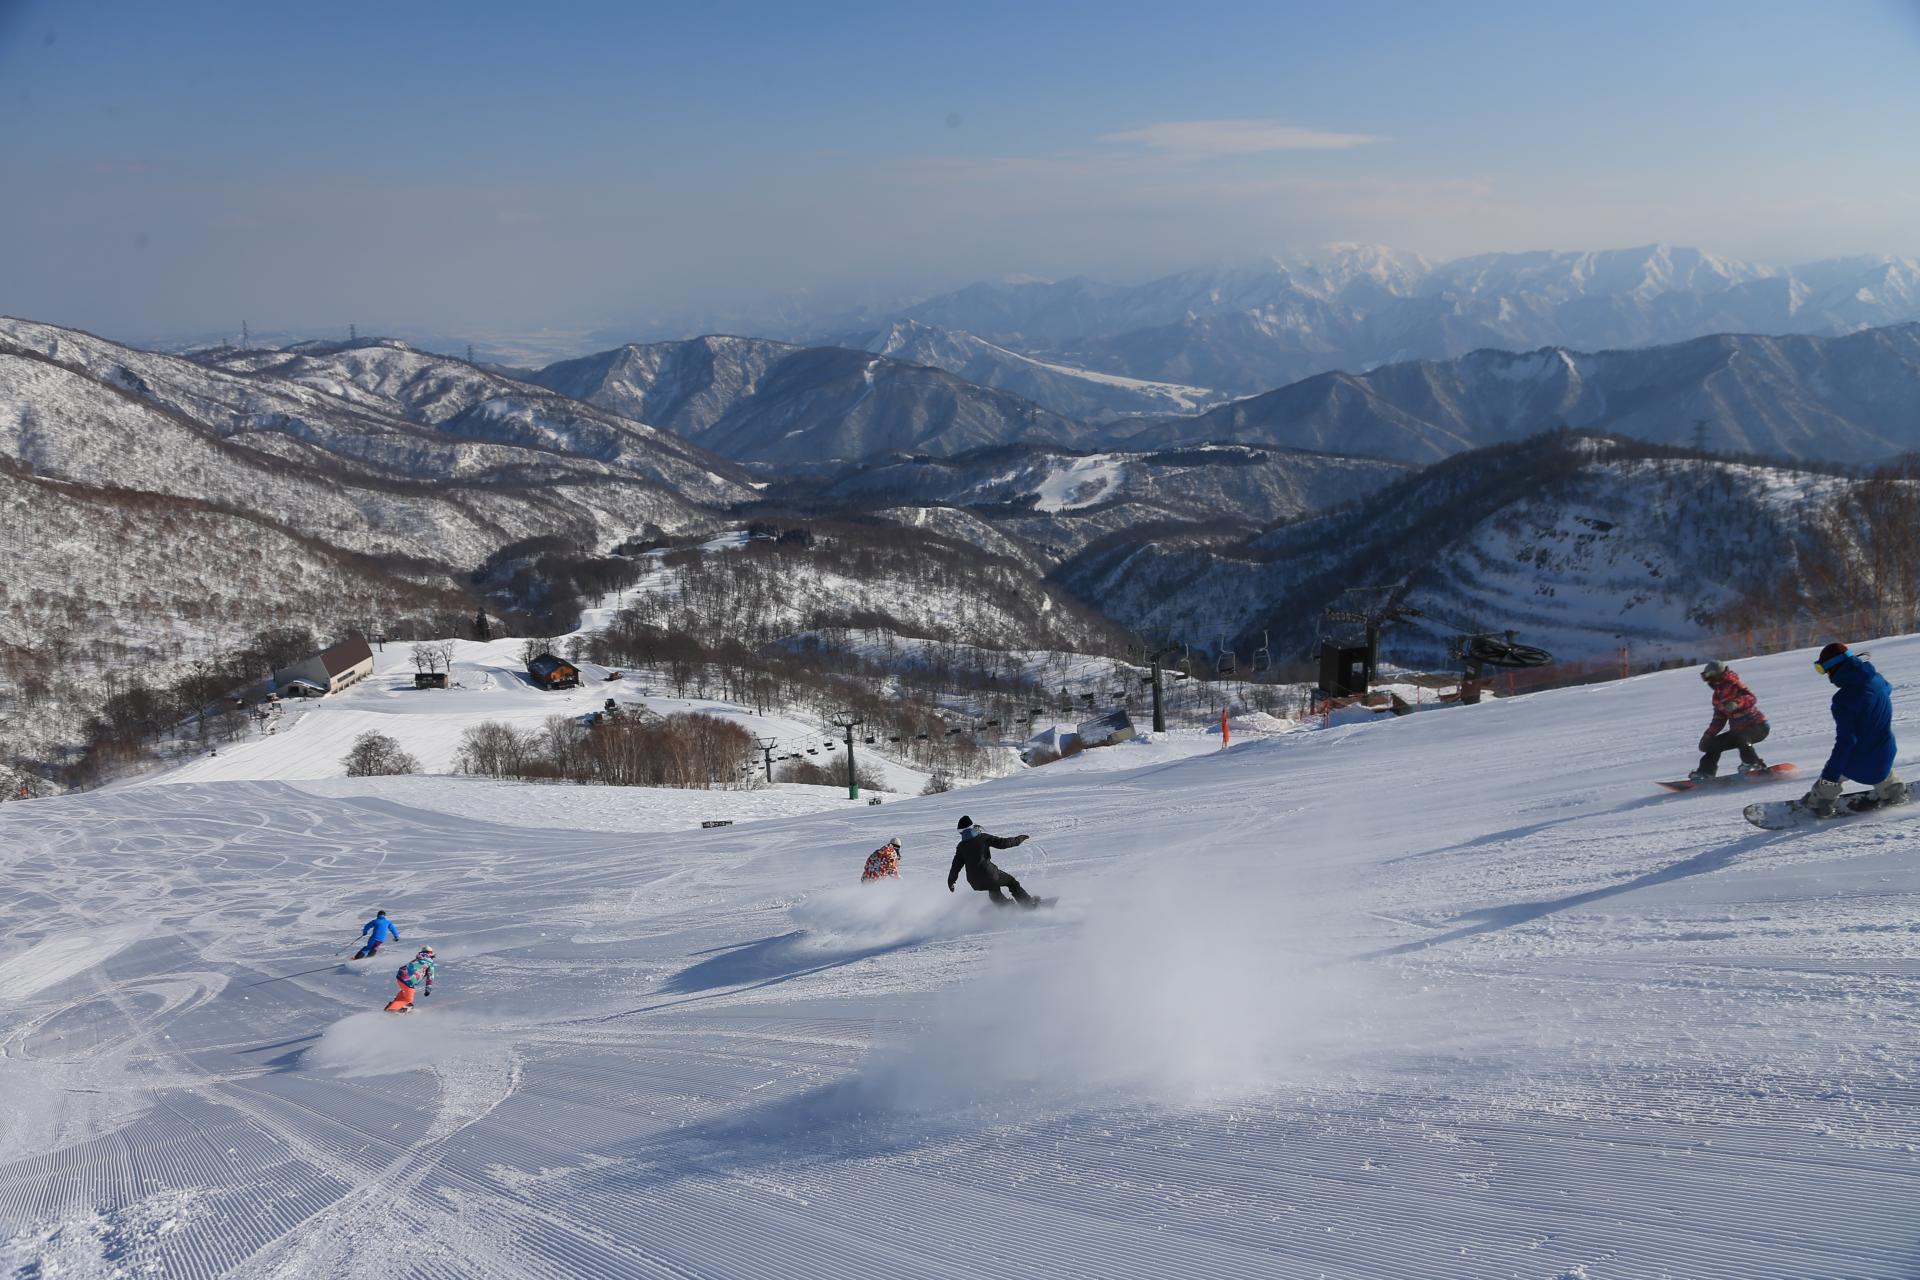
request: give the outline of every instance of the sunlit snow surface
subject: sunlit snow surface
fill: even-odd
[[[1684,771],[1709,713],[1701,684],[1686,671],[1266,740],[1181,760],[1118,748],[962,793],[699,831],[605,831],[603,788],[531,827],[408,804],[407,784],[208,782],[0,805],[0,1275],[904,1277],[1912,1277],[1919,1262],[1920,811],[1786,834],[1754,831],[1738,815],[1754,789],[1670,795],[1651,784]],[[1776,726],[1769,759],[1821,763],[1828,691],[1804,653],[1739,665]],[[960,806],[993,831],[1035,833],[1004,865],[1061,905],[1027,916],[943,887]],[[380,1016],[397,956],[426,940],[439,951],[437,994],[409,1018]],[[1920,641],[1872,645],[1897,690],[1903,732],[1920,748]],[[406,939],[371,963],[340,959],[376,906],[391,911]],[[907,841],[900,882],[858,886],[864,854],[895,833]]]

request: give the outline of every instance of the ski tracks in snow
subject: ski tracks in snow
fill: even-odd
[[[1642,1279],[1913,1275],[1920,1193],[1920,964],[1911,959],[1920,888],[1906,816],[1785,840],[1750,835],[1732,797],[1648,801],[1647,733],[1697,737],[1697,680],[1685,673],[1271,741],[1146,770],[1025,776],[964,798],[991,830],[1036,835],[1021,875],[1066,905],[1031,916],[944,891],[955,799],[935,798],[718,830],[642,836],[495,826],[382,800],[326,799],[277,785],[225,784],[35,802],[0,810],[0,865],[14,909],[0,920],[0,1106],[37,1119],[0,1139],[0,1250],[10,1270],[292,1276],[978,1277],[983,1275]],[[407,938],[440,951],[438,992],[417,1017],[384,1017],[393,964],[330,962],[376,905],[391,910]],[[865,852],[892,833],[908,840],[899,884],[858,887]],[[1786,752],[1813,757],[1785,726],[1820,713],[1817,690],[1768,700]]]

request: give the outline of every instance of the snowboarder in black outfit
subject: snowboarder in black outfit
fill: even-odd
[[[991,850],[1018,847],[1030,838],[1025,833],[1011,838],[994,836],[975,826],[971,818],[963,815],[958,822],[960,838],[951,866],[948,879],[949,891],[953,893],[958,876],[964,866],[970,888],[985,891],[998,906],[1010,902],[1005,893],[1010,892],[1013,900],[1026,907],[1037,907],[1040,901],[1027,892],[1015,878],[996,865],[991,858]]]

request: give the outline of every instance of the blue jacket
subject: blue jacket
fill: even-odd
[[[1836,733],[1834,749],[1822,771],[1822,778],[1838,781],[1843,778],[1876,785],[1891,773],[1897,746],[1891,727],[1891,688],[1867,661],[1855,657],[1838,665],[1828,676],[1837,689],[1831,704]]]
[[[386,916],[378,916],[364,925],[360,932],[365,935],[371,931],[370,943],[377,944],[391,940],[399,940],[401,935]]]

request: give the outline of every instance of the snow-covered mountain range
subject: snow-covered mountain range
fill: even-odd
[[[907,456],[880,459],[820,481],[768,490],[771,499],[867,509],[893,504],[908,510],[932,507],[971,508],[1043,563],[1054,564],[1092,540],[1112,532],[1168,523],[1261,527],[1355,500],[1406,475],[1408,466],[1374,459],[1240,446],[1214,446],[1146,452],[1076,452],[1038,446],[1003,446],[946,458]]]
[[[1513,628],[1565,658],[1611,654],[1623,645],[1652,653],[1679,652],[1714,625],[1714,613],[1750,587],[1792,571],[1797,547],[1824,499],[1848,482],[1822,472],[1671,456],[1630,442],[1565,433],[1478,451],[1426,468],[1345,507],[1290,522],[1248,538],[1197,530],[1160,529],[1145,538],[1116,535],[1091,546],[1056,572],[1057,579],[1129,627],[1146,634],[1239,640],[1242,653],[1269,631],[1277,651],[1303,655],[1311,649],[1323,611],[1351,587],[1378,587],[1426,616],[1393,633],[1389,652],[1412,663],[1444,662],[1444,636],[1463,631]]]
[[[1660,347],[1587,353],[1553,347],[1525,353],[1485,349],[1451,361],[1399,363],[1363,373],[1328,373],[1182,419],[1116,424],[1111,433],[1124,439],[1130,431],[1151,443],[1232,441],[1352,453],[1427,462],[1470,448],[1510,441],[1561,426],[1605,431],[1661,443],[1698,444],[1717,450],[1857,463],[1875,463],[1920,447],[1920,324],[1907,323],[1833,337],[1718,335]]]
[[[1144,631],[1248,636],[1266,628],[1310,641],[1288,620],[1315,617],[1337,584],[1444,573],[1431,610],[1451,628],[1485,618],[1552,629],[1576,649],[1604,648],[1621,635],[1675,644],[1755,574],[1749,548],[1789,543],[1828,489],[1761,466],[1698,463],[1767,490],[1768,523],[1744,546],[1673,535],[1671,514],[1747,529],[1741,503],[1719,491],[1655,508],[1631,496],[1652,461],[1615,454],[1570,464],[1512,461],[1513,444],[1561,425],[1725,451],[1873,463],[1920,445],[1920,323],[1829,336],[1716,336],[1641,350],[1501,352],[1327,375],[1185,416],[1133,414],[1152,403],[1203,404],[1196,388],[1081,376],[1002,347],[903,322],[864,339],[896,353],[718,337],[618,349],[521,376],[381,340],[157,354],[27,320],[0,320],[0,533],[16,571],[0,612],[0,646],[44,685],[46,652],[87,653],[77,669],[104,670],[114,653],[163,662],[217,651],[237,634],[282,621],[331,632],[380,620],[453,616],[474,600],[471,572],[511,543],[553,537],[601,551],[647,530],[702,534],[758,518],[877,517],[946,546],[971,545]],[[1658,566],[1652,586],[1613,567],[1546,586],[1582,600],[1577,620],[1525,597],[1543,547],[1562,536]],[[1446,477],[1484,472],[1555,484],[1477,507],[1486,530],[1439,539],[1406,512],[1465,510]],[[1419,264],[1378,257],[1366,269],[1311,277],[1313,287],[1390,298],[1422,278]],[[1668,259],[1660,288],[1739,276],[1723,262]],[[1086,419],[1052,411],[1004,388],[1013,384],[1089,411]],[[1586,264],[1595,288],[1626,287],[1620,262]],[[991,388],[916,360],[943,359],[1005,384]],[[1455,589],[1470,578],[1503,584],[1469,600]],[[1485,446],[1456,473],[1432,464]],[[1597,539],[1566,523],[1591,518],[1609,526]],[[1106,299],[1087,289],[1060,314]]]
[[[1093,422],[1134,414],[1192,413],[1227,398],[1221,393],[1196,386],[1136,379],[1035,359],[960,330],[942,328],[902,319],[880,328],[837,335],[831,345],[867,350],[911,363],[943,369],[977,384],[1011,392],[1058,413]]]
[[[1,737],[76,730],[80,721],[62,711],[103,695],[92,676],[179,670],[191,657],[216,661],[241,638],[272,625],[305,625],[330,636],[411,619],[470,617],[466,574],[505,544],[555,534],[602,547],[650,527],[673,531],[712,521],[714,509],[755,495],[738,468],[674,436],[533,386],[393,345],[371,343],[271,353],[212,351],[197,360],[133,350],[77,331],[0,319],[0,537],[10,567],[0,600],[0,652],[20,659],[0,682],[0,711],[30,707],[43,687],[50,702]]]
[[[871,352],[838,347],[801,347],[755,339],[711,336],[679,342],[634,345],[550,366],[530,375],[532,381],[598,406],[659,425],[724,456],[767,466],[859,458],[896,450],[946,454],[1014,440],[1070,446],[1094,434],[1086,424],[1009,393],[971,383],[947,371]]]
[[[1687,248],[1654,245],[1624,250],[1487,254],[1441,263],[1374,246],[1339,246],[1318,254],[1176,273],[1137,285],[1117,286],[1080,278],[1054,282],[981,283],[924,301],[888,317],[966,333],[1031,356],[1128,377],[1254,393],[1333,369],[1357,371],[1392,362],[1447,359],[1484,347],[1526,350],[1549,345],[1589,350],[1671,343],[1714,333],[1837,334],[1920,318],[1920,261],[1889,257],[1845,257],[1786,268],[1742,262]]]

